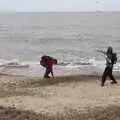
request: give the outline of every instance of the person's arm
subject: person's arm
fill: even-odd
[[[102,53],[105,55],[106,55],[106,52],[102,50],[96,50],[97,52]]]

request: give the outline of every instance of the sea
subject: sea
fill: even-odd
[[[54,75],[56,76],[79,75],[79,74],[90,75],[102,75],[105,67],[105,56],[102,54],[97,52],[97,50],[102,50],[106,51],[109,46],[112,46],[115,53],[117,53],[118,60],[114,67],[113,71],[115,75],[120,75],[120,12],[44,12],[38,13],[40,12],[34,13],[30,12],[24,13],[26,12],[2,13],[1,11],[0,16],[0,73],[5,74],[23,76],[35,76],[42,77],[46,69],[40,65],[40,60],[43,55],[48,55],[53,57],[58,60],[58,64],[54,66]]]

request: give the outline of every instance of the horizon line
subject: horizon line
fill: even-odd
[[[119,13],[120,11],[107,11],[98,10],[94,11],[0,11],[0,13]]]

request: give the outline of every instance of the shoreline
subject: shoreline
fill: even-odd
[[[72,74],[68,73],[70,74],[65,74],[61,75],[63,74],[56,75],[54,76],[55,80],[57,78],[62,78],[60,79],[64,78],[68,78],[66,77],[70,78],[71,76],[71,78],[76,77],[86,77],[86,78],[90,77],[97,78],[95,77],[102,78],[102,74],[87,74],[75,73],[77,74],[73,73],[74,74],[70,73]],[[42,79],[43,78],[44,80],[44,76],[43,75],[39,76],[33,76],[21,75],[17,75],[4,73],[0,72],[0,76],[7,76],[16,77],[29,78],[38,78]],[[120,79],[120,74],[117,74],[113,73],[113,76],[115,76],[115,78]],[[54,78],[52,76],[49,77]],[[108,77],[108,79],[109,79],[109,78]]]
[[[72,65],[66,66],[61,66],[57,65],[59,66],[55,66],[54,65],[53,70],[55,76],[64,76],[79,75],[87,75],[85,76],[89,75],[102,76],[102,75],[104,71],[104,69],[105,65],[104,67],[100,65],[96,66],[97,65],[93,66],[95,65],[86,65],[78,66],[80,65],[74,66],[73,65],[71,66]],[[0,74],[7,75],[23,76],[30,77],[40,77],[44,76],[45,70],[46,69],[38,64],[35,65],[27,67],[12,67],[14,66],[8,67],[4,67],[0,69]],[[118,76],[120,76],[119,64],[117,69],[116,65],[113,70],[113,75]]]

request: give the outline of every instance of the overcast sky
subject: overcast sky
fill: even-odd
[[[98,10],[103,11],[120,11],[120,0],[0,0],[0,11],[39,11],[43,12],[44,11],[100,11]]]

